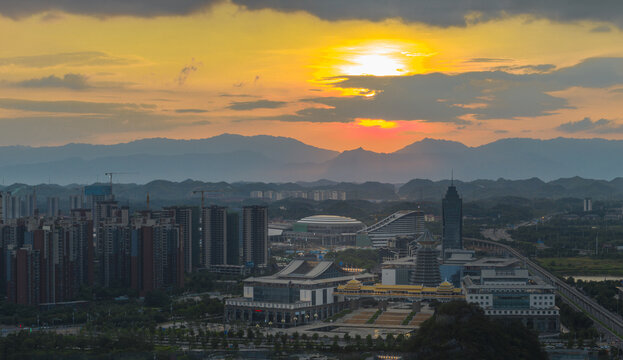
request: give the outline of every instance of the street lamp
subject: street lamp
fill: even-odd
[[[286,323],[285,318],[282,318],[281,323],[282,321],[282,327],[285,328],[285,321]]]
[[[314,318],[317,322],[318,316],[318,315],[316,312],[314,315]]]
[[[309,314],[306,314],[305,317],[305,322],[309,322],[309,316],[310,318]]]
[[[298,317],[296,316],[293,318],[294,322],[295,327],[297,324]]]

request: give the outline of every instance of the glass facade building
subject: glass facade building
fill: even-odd
[[[442,234],[442,243],[444,258],[446,254],[447,249],[463,249],[462,238],[462,220],[463,216],[462,211],[462,201],[454,185],[450,185],[442,201],[442,219],[443,223]]]

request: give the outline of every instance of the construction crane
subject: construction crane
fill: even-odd
[[[131,174],[135,174],[131,172],[106,172],[105,175],[109,177],[110,191],[112,197],[113,191],[113,175]]]
[[[200,193],[201,195],[201,209],[205,208],[204,207],[204,194],[210,191],[206,190],[195,190],[191,193],[195,194]]]

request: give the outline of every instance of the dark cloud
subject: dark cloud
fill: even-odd
[[[499,66],[492,69],[494,70],[509,71],[514,72],[512,71],[527,72],[548,72],[555,69],[557,67],[552,64],[541,64],[537,65],[530,65],[508,66]]]
[[[136,63],[136,60],[113,56],[102,52],[71,52],[73,53],[41,54],[42,55],[10,57],[0,58],[0,66],[6,66],[11,65],[37,68],[50,67],[62,65],[81,66],[123,65]]]
[[[54,75],[51,75],[47,77],[26,80],[15,83],[16,86],[32,88],[67,88],[75,90],[82,90],[90,87],[85,76],[81,74],[73,74],[69,73],[64,75],[62,78]]]
[[[601,25],[603,26],[598,26],[591,29],[591,32],[601,33],[605,33],[610,32],[612,31],[611,27],[606,25]]]
[[[623,2],[616,0],[604,0],[597,3],[584,0],[507,0],[501,1],[479,0],[462,1],[450,0],[359,0],[355,2],[347,0],[233,0],[233,2],[254,10],[268,8],[286,12],[305,11],[326,20],[368,19],[374,21],[378,21],[390,18],[400,18],[409,22],[420,22],[442,27],[453,26],[465,26],[466,24],[518,15],[529,15],[539,18],[546,18],[556,21],[566,22],[583,21],[588,20],[610,22],[619,26],[623,25]]]
[[[390,18],[399,18],[409,22],[420,22],[442,27],[455,26],[463,26],[467,24],[518,15],[527,15],[564,22],[584,21],[588,20],[614,23],[620,27],[623,23],[623,2],[616,0],[603,0],[598,3],[582,0],[507,0],[501,1],[479,0],[462,1],[450,0],[262,0],[229,0],[234,3],[252,10],[271,9],[284,12],[304,11],[323,19],[333,21],[338,20],[363,19],[378,21]],[[0,1],[0,14],[13,18],[18,18],[44,12],[56,11],[101,17],[130,15],[128,16],[147,17],[175,15],[184,15],[209,9],[212,5],[228,1],[228,0],[119,0],[24,0],[20,1]]]
[[[148,17],[168,15],[184,15],[209,8],[213,4],[223,2],[223,0],[109,0],[103,1],[99,0],[24,0],[20,1],[0,1],[0,14],[13,18],[17,18],[48,11],[58,11],[76,14],[91,15],[101,17],[125,15],[144,17]]]
[[[505,134],[509,132],[506,130],[495,130],[494,133],[499,134]]]
[[[597,133],[603,134],[608,133],[623,133],[623,125],[616,124],[613,120],[605,119],[601,119],[593,121],[590,118],[586,117],[584,119],[577,121],[573,121],[562,124],[555,128],[561,132],[570,133],[576,133],[580,132]]]
[[[200,109],[195,109],[191,108],[189,109],[176,109],[175,112],[178,113],[204,113],[208,112],[208,110]]]
[[[256,101],[236,102],[231,103],[227,108],[231,110],[235,110],[239,111],[259,109],[273,109],[282,107],[286,105],[286,102],[279,101],[261,100]]]
[[[623,58],[596,58],[587,60],[574,66],[545,73],[534,73],[520,74],[501,71],[489,71],[469,72],[458,74],[446,74],[438,73],[391,77],[357,76],[345,77],[333,85],[342,88],[369,89],[375,92],[375,96],[331,97],[318,97],[303,100],[314,105],[294,113],[270,118],[285,121],[338,122],[351,122],[358,118],[366,118],[392,120],[418,120],[467,124],[474,120],[503,119],[514,119],[549,115],[570,107],[566,100],[555,96],[550,93],[573,87],[606,88],[623,83]]]

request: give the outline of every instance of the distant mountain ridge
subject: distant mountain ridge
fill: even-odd
[[[252,191],[303,191],[318,190],[345,191],[348,202],[354,202],[360,207],[368,206],[362,200],[424,201],[439,204],[452,181],[448,180],[435,181],[424,179],[413,179],[399,187],[389,183],[373,182],[356,183],[320,181],[314,185],[306,183],[226,182],[207,182],[187,179],[183,181],[156,180],[145,184],[121,183],[113,183],[113,189],[116,198],[125,204],[131,204],[135,206],[145,206],[148,193],[153,207],[178,204],[200,205],[200,196],[192,192],[196,190],[207,190],[211,193],[207,197],[208,203],[232,203],[238,207],[242,200],[259,202],[264,200],[248,199]],[[582,198],[589,197],[597,201],[623,200],[623,177],[607,181],[575,177],[559,179],[547,182],[534,178],[522,180],[486,180],[462,181],[454,180],[454,184],[466,203],[478,200],[497,199],[503,198],[514,203],[516,199],[523,199],[524,203],[539,199],[565,199],[568,203],[580,204]],[[83,192],[83,186],[74,184],[63,186],[52,184],[37,184],[36,191],[40,209],[45,208],[46,198],[50,196],[59,197],[63,209],[69,206],[69,196]],[[34,187],[19,182],[0,189],[12,192],[15,196],[22,196],[33,193]],[[291,199],[286,201],[303,203],[309,200]],[[341,204],[334,204],[338,209],[349,205]],[[529,206],[538,206],[538,201]]]
[[[15,183],[35,184],[45,182],[65,184],[104,181],[106,171],[120,171],[132,174],[120,175],[119,182],[147,183],[155,179],[181,181],[190,178],[203,181],[215,181],[314,182],[320,179],[336,182],[357,182],[374,181],[390,183],[403,183],[415,178],[438,180],[449,178],[452,170],[457,178],[467,181],[479,179],[529,179],[535,177],[546,181],[577,176],[593,179],[612,179],[623,175],[623,140],[557,138],[546,140],[523,138],[510,138],[475,147],[469,147],[459,142],[425,138],[392,153],[378,153],[360,148],[341,153],[312,146],[291,138],[264,135],[250,136],[223,134],[212,138],[193,140],[178,140],[163,138],[144,139],[113,145],[72,144],[44,147],[8,146],[0,147],[0,176],[4,184]]]

